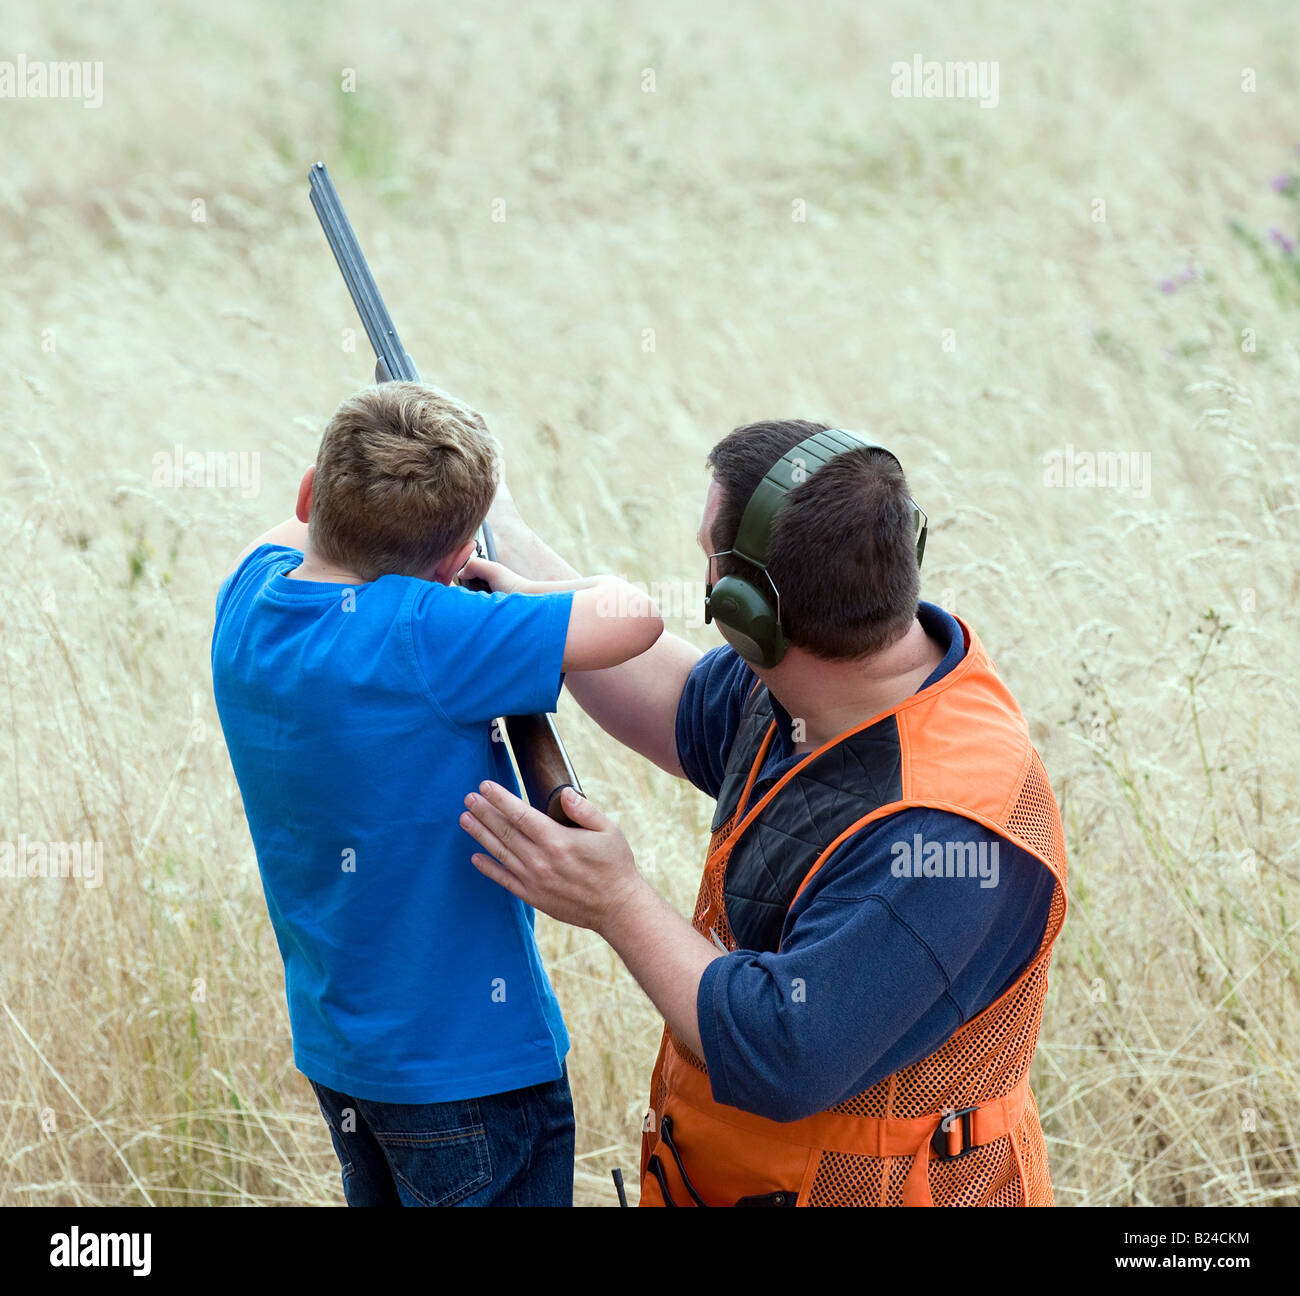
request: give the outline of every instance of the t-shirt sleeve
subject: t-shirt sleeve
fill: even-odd
[[[411,601],[412,649],[430,692],[442,713],[454,723],[468,725],[489,721],[499,716],[537,714],[555,711],[562,683],[562,666],[573,596],[572,590],[541,594],[482,592],[427,583]]]
[[[715,799],[722,786],[728,758],[738,730],[745,702],[755,682],[755,676],[743,659],[728,645],[722,645],[703,655],[689,673],[679,701],[676,717],[676,738],[678,757],[685,775],[692,784]]]
[[[1037,951],[1045,930],[1054,883],[1048,870],[1029,854],[1000,839],[994,885],[985,877],[902,877],[892,866],[897,842],[987,842],[998,840],[979,825],[947,813],[916,809],[887,818],[845,844],[815,876],[788,914],[779,952],[735,951],[707,966],[697,996],[699,1027],[715,1100],[779,1121],[795,1120],[833,1105],[928,1055],[1009,987]]]
[[[217,595],[215,618],[219,626],[234,594],[247,588],[260,588],[267,578],[268,569],[275,567],[284,570],[284,559],[291,557],[302,558],[302,551],[288,546],[266,544],[254,549],[223,582]]]

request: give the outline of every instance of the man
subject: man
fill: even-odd
[[[1027,1077],[1041,1017],[1050,952],[1064,915],[1065,850],[1058,809],[1020,712],[969,626],[918,598],[920,550],[908,486],[894,456],[818,424],[788,421],[736,428],[708,457],[714,472],[698,537],[709,564],[710,608],[730,643],[704,655],[667,634],[642,656],[611,670],[568,675],[571,694],[611,735],[713,796],[719,803],[694,920],[688,925],[641,879],[618,828],[586,800],[566,792],[565,808],[581,829],[562,829],[491,782],[468,796],[462,824],[488,853],[472,857],[478,870],[553,917],[595,930],[613,946],[666,1019],[642,1146],[642,1205],[1051,1205],[1043,1138]],[[507,496],[491,513],[503,559],[536,578],[561,578],[571,571],[527,529]]]

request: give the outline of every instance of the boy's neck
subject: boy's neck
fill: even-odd
[[[354,586],[366,583],[358,574],[347,568],[331,562],[317,555],[308,544],[304,551],[303,561],[298,567],[286,573],[287,578],[306,581],[340,584]]]

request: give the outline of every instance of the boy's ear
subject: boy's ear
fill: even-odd
[[[475,546],[472,539],[440,562],[434,570],[432,580],[445,585],[451,585],[454,581],[457,574],[475,553]]]
[[[315,469],[313,465],[306,470],[299,487],[296,509],[296,516],[299,521],[305,523],[309,522]]]

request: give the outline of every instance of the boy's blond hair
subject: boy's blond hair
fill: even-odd
[[[341,404],[327,425],[318,451],[309,524],[309,541],[320,556],[351,569],[366,582],[390,573],[427,578],[438,563],[472,538],[486,515],[496,491],[499,469],[499,447],[479,413],[435,388],[416,383],[392,382],[364,389]]]

